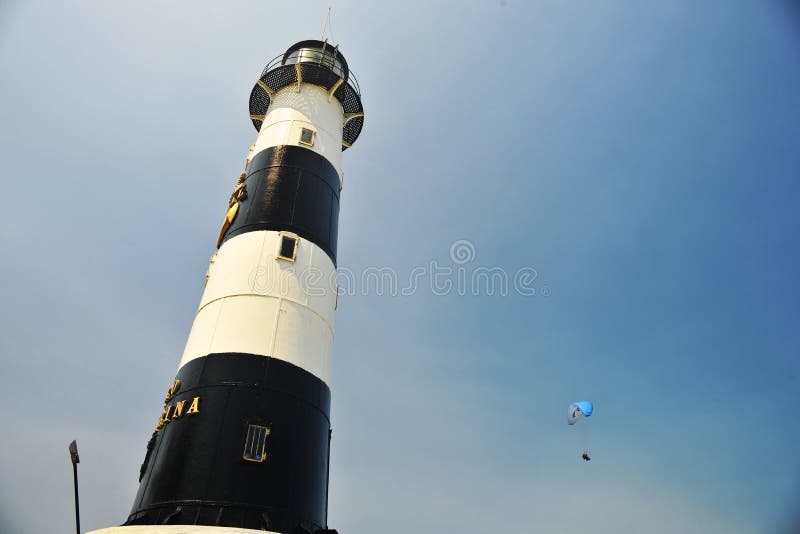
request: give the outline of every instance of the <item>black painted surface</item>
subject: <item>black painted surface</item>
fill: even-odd
[[[296,43],[287,49],[287,50],[283,56],[283,63],[285,64],[293,51],[304,49],[317,49],[321,51],[324,50],[326,54],[334,56],[341,65],[341,67],[345,75],[345,81],[349,72],[349,68],[346,60],[341,52],[335,47],[329,43],[317,40],[305,40]]]
[[[246,180],[247,198],[241,201],[238,213],[225,234],[223,241],[246,232],[260,230],[291,231],[311,241],[324,250],[336,265],[339,204],[339,177],[335,168],[326,158],[307,148],[288,145],[282,145],[263,150],[254,157],[248,168]]]
[[[194,397],[200,397],[200,414],[182,416],[169,422],[157,432],[149,445],[139,490],[126,525],[157,524],[217,525],[292,533],[302,524],[313,532],[326,526],[327,477],[330,428],[329,417],[330,391],[326,384],[307,371],[278,359],[249,354],[228,353],[211,355],[193,360],[182,367],[176,378],[181,381],[180,389],[168,405],[185,399],[188,407]],[[260,464],[242,460],[248,424],[266,425],[271,429],[266,441],[266,460]]]

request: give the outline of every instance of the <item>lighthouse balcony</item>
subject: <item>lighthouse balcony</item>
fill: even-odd
[[[272,99],[279,90],[293,85],[300,89],[303,84],[311,84],[323,87],[329,92],[329,98],[335,98],[341,103],[344,115],[344,121],[342,140],[343,151],[352,145],[361,133],[364,117],[360,88],[354,74],[350,71],[344,58],[333,45],[320,41],[304,41],[294,45],[286,52],[272,59],[263,70],[251,93],[249,103],[250,117],[256,130],[260,129]]]

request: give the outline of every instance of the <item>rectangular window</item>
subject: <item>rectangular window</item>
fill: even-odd
[[[265,448],[266,444],[266,439],[270,434],[270,428],[265,426],[249,424],[246,436],[243,455],[243,459],[247,461],[259,463],[264,462],[266,458]]]
[[[278,259],[294,262],[296,258],[297,249],[299,241],[298,237],[290,235],[280,235],[280,244],[278,254]]]
[[[305,145],[310,147],[314,145],[314,141],[315,133],[313,130],[306,128],[302,128],[301,131],[299,142],[301,145]]]

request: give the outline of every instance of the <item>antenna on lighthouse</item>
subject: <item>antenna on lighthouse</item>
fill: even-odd
[[[326,31],[329,25],[331,12],[331,7],[329,6],[327,11],[327,15],[325,19],[325,21],[322,32],[321,41],[326,41],[325,34],[326,36]]]

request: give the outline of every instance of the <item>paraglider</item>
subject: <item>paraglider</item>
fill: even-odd
[[[594,410],[593,402],[588,401],[579,401],[569,405],[567,425],[574,426],[580,419],[590,417]],[[584,435],[584,445],[583,452],[581,456],[584,461],[590,461],[591,459],[588,453],[588,440],[587,435],[586,422],[582,423]]]

